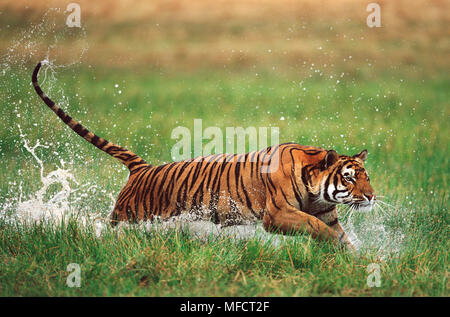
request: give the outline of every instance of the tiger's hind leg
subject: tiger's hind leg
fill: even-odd
[[[143,217],[138,217],[130,210],[126,212],[120,209],[115,208],[112,212],[110,216],[110,223],[112,227],[118,226],[119,222],[137,223],[141,221],[151,221],[153,220],[153,216],[151,213],[149,216],[146,212]]]
[[[121,190],[115,203],[114,208],[110,216],[110,222],[112,226],[116,226],[121,221],[133,223],[141,219],[138,217],[145,218],[147,213],[144,213],[144,207],[140,204],[136,204],[136,201],[138,198],[136,194],[142,192],[141,188],[139,187],[143,182],[137,181],[137,177],[143,174],[140,173],[134,173],[136,174],[131,174],[125,186]],[[141,210],[140,214],[138,212]]]
[[[127,218],[126,212],[116,207],[115,207],[110,216],[110,222],[111,226],[115,227],[116,226],[120,223],[118,222],[127,221],[128,221],[128,216]]]

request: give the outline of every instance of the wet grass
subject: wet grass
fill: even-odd
[[[51,224],[20,226],[2,224],[2,230],[0,234],[1,284],[0,289],[2,296],[20,295],[26,296],[228,296],[448,296],[446,276],[446,254],[444,249],[437,247],[435,243],[445,243],[442,239],[433,242],[413,241],[407,250],[403,250],[400,258],[381,261],[367,253],[356,258],[346,253],[340,252],[325,244],[319,244],[305,236],[301,236],[277,246],[254,238],[243,241],[212,237],[208,242],[195,239],[188,233],[173,232],[165,233],[126,229],[119,234],[115,231],[106,231],[100,240],[90,228],[84,228],[72,220],[62,227]],[[70,273],[66,270],[69,263],[79,263],[81,270],[81,286],[70,288],[66,282]],[[369,287],[366,281],[368,276],[367,267],[371,262],[380,265],[381,287]]]

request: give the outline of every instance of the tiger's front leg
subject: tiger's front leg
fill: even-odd
[[[341,243],[349,250],[355,253],[356,249],[354,246],[351,242],[338,220],[337,208],[335,206],[335,208],[328,212],[320,214],[321,215],[316,216],[316,217],[330,227],[338,234],[338,238]]]
[[[338,246],[342,246],[342,243],[340,242],[338,233],[332,228],[319,219],[302,211],[299,210],[289,203],[286,199],[280,198],[269,198],[266,204],[267,211],[263,218],[263,226],[266,231],[287,234],[294,234],[297,232],[305,232],[321,240],[330,241]]]

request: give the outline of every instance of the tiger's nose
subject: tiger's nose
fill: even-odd
[[[364,195],[367,199],[369,201],[376,200],[376,196],[373,194],[364,194]]]

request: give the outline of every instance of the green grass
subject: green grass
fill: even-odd
[[[370,156],[366,165],[373,186],[386,202],[398,206],[402,212],[390,216],[387,226],[406,235],[399,253],[382,258],[370,249],[355,257],[302,235],[277,247],[254,239],[244,241],[222,240],[201,241],[185,233],[161,233],[130,229],[118,234],[113,231],[106,232],[102,239],[97,239],[92,229],[73,221],[62,227],[49,224],[20,225],[0,221],[0,295],[92,296],[109,295],[182,296],[298,296],[306,295],[395,296],[448,296],[448,252],[449,246],[448,185],[449,160],[448,155],[449,77],[444,72],[428,79],[404,78],[399,74],[385,74],[375,78],[343,75],[336,69],[333,78],[292,74],[279,75],[275,72],[253,71],[232,72],[222,71],[187,73],[154,73],[75,68],[58,71],[56,79],[48,78],[42,88],[70,114],[94,132],[134,151],[153,164],[170,161],[170,148],[177,141],[170,139],[171,130],[180,125],[192,129],[194,118],[202,118],[204,127],[217,126],[224,131],[227,126],[280,127],[280,143],[289,141],[335,149],[341,154],[354,154],[367,147]],[[74,134],[38,99],[29,83],[32,68],[11,70],[1,83],[0,138],[0,203],[7,212],[14,212],[14,207],[4,207],[9,198],[18,199],[20,187],[25,197],[36,192],[41,186],[38,167],[19,137],[18,123],[32,144],[38,139],[49,146],[36,151],[44,159],[46,173],[55,169],[62,158],[77,180],[71,185],[87,195],[73,206],[82,213],[108,214],[111,203],[109,192],[116,196],[128,174],[118,162],[99,151]],[[68,263],[80,263],[82,270],[82,288],[69,288],[65,285]],[[372,262],[381,266],[381,287],[368,288],[366,268]],[[60,189],[56,186],[50,189],[48,196]]]

